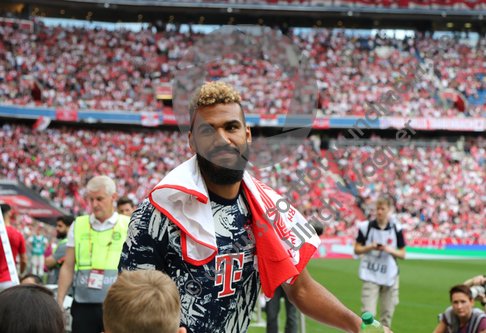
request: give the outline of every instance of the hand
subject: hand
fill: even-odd
[[[388,327],[384,326],[385,333],[393,333],[393,331],[391,331]]]
[[[377,248],[379,249],[377,250],[388,253],[392,253],[393,249],[392,251],[392,248],[386,245],[383,245]]]
[[[472,281],[473,285],[482,286],[485,284],[486,280],[486,279],[483,275],[479,275],[479,276],[474,277]]]
[[[474,299],[481,302],[486,303],[486,295],[483,293],[479,293],[477,297]]]
[[[370,250],[379,250],[378,244],[377,242],[373,242],[370,246]]]
[[[63,307],[63,301],[58,299],[57,298],[57,302],[60,307],[61,311],[62,311],[63,319],[64,326],[66,326],[66,324],[67,320],[65,311]]]
[[[60,307],[61,310],[64,314],[63,301],[63,300],[57,299],[57,302]]]

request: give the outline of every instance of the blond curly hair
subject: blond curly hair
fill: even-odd
[[[191,124],[191,129],[192,127],[194,113],[197,108],[207,106],[224,103],[236,103],[240,105],[242,112],[243,121],[245,121],[243,110],[241,106],[241,97],[239,93],[230,85],[222,81],[214,81],[210,82],[207,82],[195,91],[191,98],[190,105],[189,105]]]

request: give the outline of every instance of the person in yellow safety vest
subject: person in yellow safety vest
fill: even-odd
[[[67,247],[65,260],[62,266],[59,279],[57,301],[61,308],[69,287],[74,279],[74,300],[71,309],[73,333],[100,333],[104,331],[103,322],[102,304],[107,294],[108,288],[116,281],[118,273],[117,269],[123,245],[126,239],[129,220],[128,216],[122,215],[115,211],[114,206],[116,199],[116,186],[113,180],[107,176],[98,176],[91,179],[87,185],[88,198],[92,212],[91,215],[79,216],[72,225],[68,233]]]

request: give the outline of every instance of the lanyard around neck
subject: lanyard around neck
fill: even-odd
[[[108,258],[110,250],[113,240],[114,233],[117,221],[113,227],[112,230],[111,238],[109,243],[103,246],[108,246],[105,262],[109,259]],[[89,248],[90,262],[92,258],[92,250],[91,233],[92,227],[90,221],[89,224]]]

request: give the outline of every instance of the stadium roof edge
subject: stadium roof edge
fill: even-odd
[[[58,217],[64,215],[72,215],[68,211],[61,207],[56,206],[53,201],[43,197],[23,183],[18,181],[5,179],[0,179],[0,200],[7,203],[21,214],[25,215],[29,215],[42,222],[55,226]]]
[[[240,4],[191,2],[163,1],[156,2],[149,0],[131,1],[117,0],[105,1],[111,5],[156,7],[187,8],[214,9],[220,9],[245,10],[252,11],[256,10],[265,11],[292,12],[332,12],[336,13],[352,11],[354,13],[381,14],[421,15],[434,16],[434,15],[443,17],[444,13],[448,16],[486,15],[486,10],[431,9],[409,8],[359,7],[337,6],[296,5],[288,5],[284,6],[280,5],[262,4]],[[99,6],[100,2],[90,1],[68,0],[66,2],[81,3],[88,3]]]

